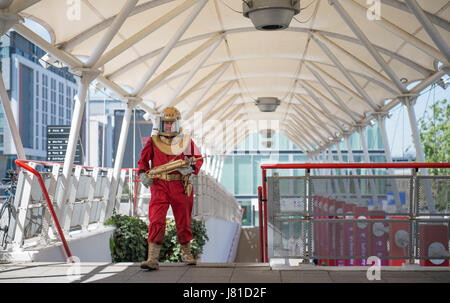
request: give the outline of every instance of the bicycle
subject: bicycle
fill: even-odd
[[[17,183],[16,172],[12,170],[8,170],[6,173],[8,176],[8,178],[1,179],[3,184],[0,185],[0,189],[2,189],[6,191],[5,199],[2,204],[0,208],[0,249],[6,249],[8,242],[8,233],[11,223],[11,219],[16,217],[16,213],[15,208],[13,204]]]

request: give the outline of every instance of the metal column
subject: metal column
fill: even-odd
[[[347,147],[348,157],[348,162],[350,163],[354,163],[354,161],[352,149],[350,141],[350,134],[347,134],[345,137]],[[360,189],[359,182],[357,179],[353,179],[354,184],[357,198],[358,199],[358,203],[361,207],[361,193]],[[357,174],[356,170],[354,169],[350,169],[351,175],[356,176]]]
[[[17,157],[20,159],[26,159],[23,145],[20,136],[11,106],[11,104],[5,87],[3,77],[3,75],[0,71],[0,92],[1,100],[4,110],[6,118],[14,143],[17,153]]]
[[[82,119],[89,85],[97,76],[99,72],[91,70],[84,70],[81,77],[78,82],[78,92],[75,98],[75,104],[72,119],[71,128],[69,136],[63,169],[63,177],[58,192],[57,201],[57,205],[60,210],[59,213],[60,222],[61,226],[65,226],[66,213],[67,209],[67,204],[66,202],[69,191],[70,183],[77,144],[79,136]]]
[[[408,113],[410,125],[411,130],[416,151],[416,159],[421,163],[425,163],[425,157],[422,144],[420,138],[420,133],[418,128],[417,123],[415,112],[413,105],[417,99],[410,97],[406,97],[401,101],[406,105]],[[424,185],[425,194],[428,204],[430,212],[435,213],[435,206],[434,199],[432,194],[431,187],[429,180],[424,180]],[[422,176],[427,176],[428,172],[426,168],[421,168],[421,172]]]
[[[127,106],[122,123],[120,135],[116,154],[114,164],[113,177],[109,199],[108,204],[106,210],[106,218],[110,217],[114,208],[116,207],[119,208],[120,206],[120,197],[117,197],[117,192],[121,171],[126,144],[127,137],[131,119],[131,115],[132,111],[136,104],[136,100],[128,99]]]
[[[343,181],[344,185],[345,194],[347,198],[347,201],[351,200],[350,199],[350,195],[348,179],[344,179]],[[336,142],[336,148],[338,155],[338,159],[340,163],[343,163],[343,160],[341,150],[339,144],[341,143],[339,142],[340,141]]]
[[[360,126],[358,127],[357,127],[361,142],[363,150],[364,158],[365,163],[370,163],[370,159],[369,157],[367,145],[363,130],[361,126]],[[370,189],[371,195],[372,193],[372,198],[374,202],[374,206],[376,205],[377,201],[376,192],[376,188],[375,183],[373,179],[369,180]],[[375,175],[374,171],[373,169],[369,169],[370,174]],[[367,206],[369,205],[365,205],[363,206]]]
[[[392,159],[389,142],[388,140],[387,133],[384,121],[385,117],[385,116],[381,115],[377,115],[377,119],[379,123],[380,130],[382,138],[383,145],[386,157],[386,161],[389,163],[392,163]],[[391,182],[393,189],[394,198],[397,212],[398,211],[400,211],[402,206],[401,207],[401,203],[397,182],[395,179],[391,181]],[[388,174],[393,175],[394,174],[393,169],[388,169]]]

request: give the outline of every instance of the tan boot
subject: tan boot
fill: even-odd
[[[159,268],[159,263],[158,263],[161,246],[155,243],[149,243],[148,248],[148,260],[141,263],[140,267],[143,269],[154,270],[158,270]]]
[[[185,244],[181,244],[182,261],[188,265],[196,265],[196,259],[192,256],[190,246],[190,242],[189,242]]]

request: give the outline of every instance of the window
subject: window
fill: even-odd
[[[251,156],[236,156],[234,160],[235,160],[234,172],[235,180],[235,194],[245,194],[247,195],[252,193],[252,167]]]
[[[22,140],[23,146],[26,148],[33,148],[34,128],[34,89],[33,85],[25,85],[28,83],[34,83],[34,70],[25,65],[21,64],[19,68],[21,72],[22,80],[20,87],[19,114],[20,112],[20,132]]]

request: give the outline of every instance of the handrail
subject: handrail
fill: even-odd
[[[404,168],[402,169],[413,168],[417,169],[422,168],[450,168],[450,163],[276,163],[272,164],[261,164],[262,174],[262,195],[263,217],[260,216],[260,231],[261,229],[261,222],[263,226],[264,237],[259,238],[262,240],[261,246],[263,246],[263,258],[264,262],[268,262],[268,246],[267,215],[267,190],[266,186],[267,180],[267,170],[270,169],[355,169],[359,168],[363,169],[366,168],[370,169],[381,168]]]
[[[285,163],[279,164],[262,164],[261,167],[263,169],[307,169],[346,168],[352,169],[359,168],[450,168],[450,163],[293,163],[289,164]]]
[[[37,177],[45,198],[49,209],[53,218],[60,237],[64,247],[66,253],[69,259],[74,264],[74,260],[64,235],[60,226],[59,221],[57,217],[52,204],[46,188],[42,178],[39,172],[30,166],[24,163],[20,160],[15,160],[15,163],[18,165],[34,174]]]

